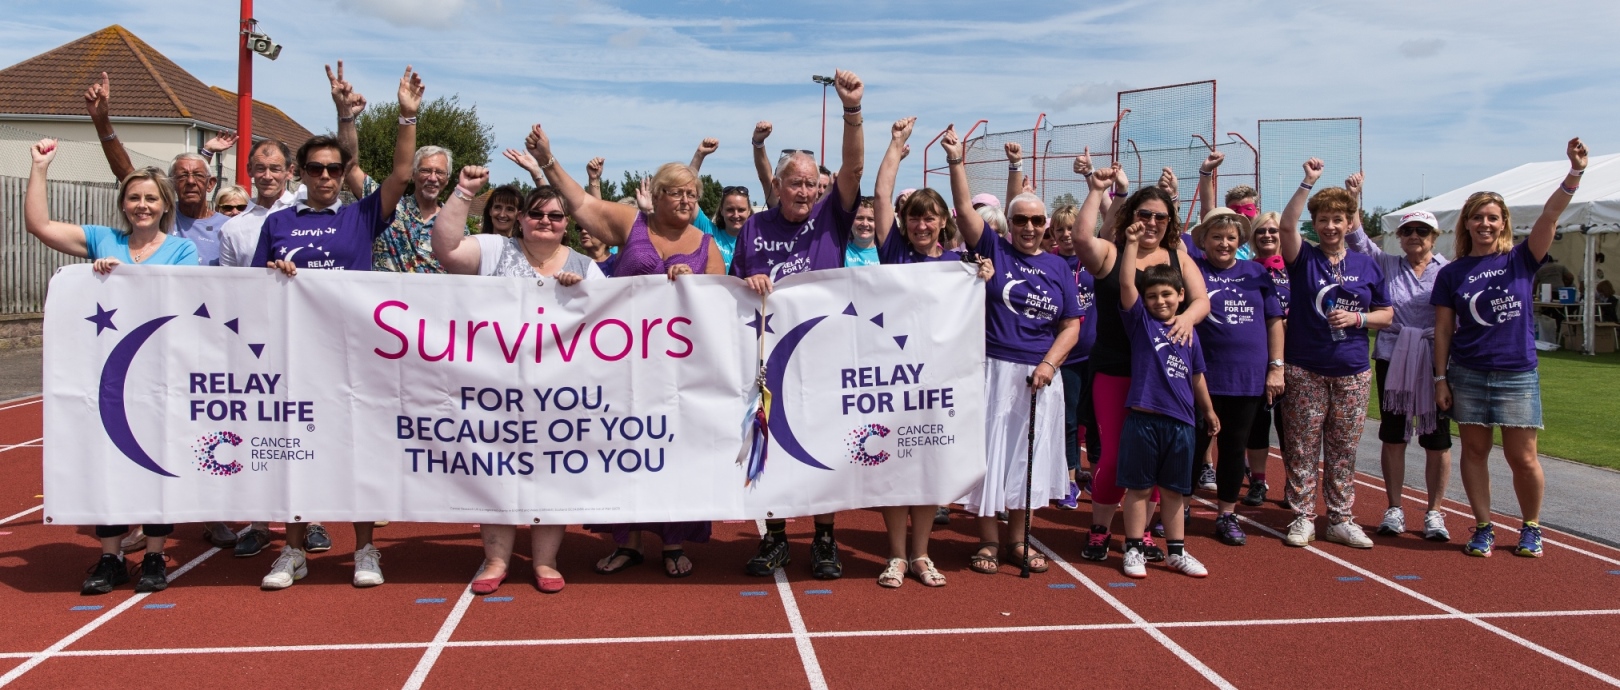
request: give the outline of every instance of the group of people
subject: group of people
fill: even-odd
[[[785,151],[773,168],[764,150],[771,123],[755,126],[752,155],[766,196],[758,213],[746,187],[725,187],[714,219],[701,212],[699,167],[719,142],[705,138],[690,163],[662,164],[633,198],[611,202],[601,196],[602,158],[589,161],[584,188],[561,165],[541,124],[504,155],[534,176],[532,191],[499,185],[485,195],[480,234],[465,231],[474,200],[488,188],[489,171],[473,165],[454,171],[449,150],[415,144],[424,83],[409,66],[398,83],[399,120],[392,170],[378,183],[357,167],[355,120],[367,102],[343,77],[342,64],[328,75],[338,120],[336,136],[314,136],[296,148],[272,139],[243,143],[256,194],[221,192],[210,209],[210,157],[238,143],[225,135],[175,159],[169,171],[133,168],[106,115],[111,88],[105,74],[85,96],[119,186],[122,227],[78,226],[49,219],[45,181],[56,142],[36,143],[25,207],[26,228],[46,245],[110,272],[123,263],[264,267],[293,276],[301,269],[371,270],[553,280],[564,290],[582,281],[641,275],[730,274],[763,295],[789,274],[854,266],[945,261],[976,262],[985,287],[986,477],[957,503],[976,517],[980,543],[966,566],[993,575],[1004,561],[1044,573],[1046,556],[1027,547],[1027,511],[1051,505],[1074,510],[1089,492],[1092,515],[1082,558],[1104,562],[1117,549],[1125,575],[1145,578],[1148,561],[1196,578],[1209,572],[1186,548],[1187,507],[1196,488],[1214,491],[1216,539],[1234,547],[1247,542],[1237,511],[1267,501],[1270,436],[1274,425],[1285,461],[1283,503],[1296,514],[1284,542],[1301,548],[1316,539],[1318,487],[1327,504],[1326,540],[1365,550],[1374,543],[1353,520],[1355,454],[1374,384],[1382,407],[1379,435],[1389,504],[1378,533],[1405,534],[1402,492],[1406,446],[1414,434],[1427,454],[1428,503],[1421,534],[1431,540],[1451,539],[1438,504],[1449,472],[1452,421],[1460,428],[1463,479],[1476,520],[1465,553],[1489,557],[1494,545],[1487,466],[1493,430],[1500,427],[1524,522],[1514,554],[1541,556],[1539,513],[1544,486],[1535,448],[1541,421],[1530,288],[1588,160],[1578,138],[1567,145],[1571,169],[1524,241],[1514,246],[1506,202],[1490,191],[1470,196],[1456,230],[1457,255],[1450,261],[1431,252],[1440,229],[1434,216],[1418,210],[1401,219],[1399,254],[1385,253],[1359,228],[1360,173],[1339,186],[1315,190],[1324,164],[1312,158],[1282,212],[1259,213],[1255,190],[1239,186],[1214,205],[1220,154],[1212,152],[1199,171],[1200,222],[1184,232],[1173,174],[1134,190],[1120,167],[1093,168],[1088,152],[1073,162],[1090,190],[1082,204],[1049,208],[1022,178],[1022,149],[1008,143],[1008,199],[972,193],[964,164],[966,144],[952,127],[940,137],[950,175],[950,201],[934,189],[893,190],[916,118],[894,122],[870,197],[860,192],[865,160],[862,80],[839,70],[833,82],[843,109],[840,165],[831,172],[805,151]],[[132,577],[123,553],[145,549],[135,589],[155,592],[168,586],[163,549],[174,525],[97,526],[102,552],[81,591],[105,594]],[[684,545],[709,541],[710,522],[590,525],[613,542],[594,570],[608,576],[643,563],[645,534],[658,537],[663,572],[676,579],[695,572]],[[891,552],[878,584],[944,586],[947,581],[928,554],[931,528],[950,516],[942,506],[882,507]],[[287,588],[308,573],[307,554],[332,548],[320,524],[288,524],[283,547],[261,586]],[[470,587],[481,595],[499,589],[511,569],[517,526],[483,524],[484,561]],[[542,593],[566,586],[557,561],[564,525],[531,527],[533,581]],[[833,514],[815,515],[809,567],[817,579],[843,576]],[[784,518],[769,519],[747,573],[767,577],[791,560]],[[205,524],[207,539],[249,558],[272,543],[267,523],[254,523],[238,534],[222,523]],[[372,522],[356,522],[355,587],[384,583]],[[1318,242],[1304,241],[1299,225],[1307,212]],[[577,250],[567,241],[570,221],[581,231]],[[1114,541],[1115,514],[1123,507],[1123,533]]]

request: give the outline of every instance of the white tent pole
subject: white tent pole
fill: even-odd
[[[1585,234],[1586,248],[1583,269],[1582,291],[1583,295],[1582,315],[1583,319],[1583,352],[1588,355],[1595,355],[1595,263],[1596,235],[1590,232],[1590,226],[1582,226]]]

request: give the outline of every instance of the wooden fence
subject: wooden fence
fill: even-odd
[[[84,261],[50,249],[26,231],[23,211],[26,179],[0,175],[0,316],[37,313],[42,313],[49,279],[59,267]],[[119,227],[116,184],[104,183],[50,181],[48,189],[50,218],[54,220],[82,225],[93,224]]]

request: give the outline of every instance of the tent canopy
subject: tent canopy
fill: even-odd
[[[1501,195],[1507,203],[1516,232],[1525,234],[1540,215],[1544,204],[1564,178],[1570,166],[1567,160],[1525,164],[1381,216],[1380,222],[1386,236],[1393,236],[1404,214],[1414,210],[1427,210],[1438,218],[1442,235],[1454,232],[1464,203],[1471,194],[1480,191],[1492,191]],[[1566,232],[1583,228],[1598,232],[1614,232],[1620,229],[1620,153],[1591,158],[1577,194],[1559,219],[1558,226]]]

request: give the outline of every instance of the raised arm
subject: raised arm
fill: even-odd
[[[712,137],[703,139],[697,147],[691,160],[690,165],[694,173],[698,173],[706,157],[716,151],[719,144],[718,139]]]
[[[843,210],[854,212],[861,195],[861,181],[864,170],[864,147],[863,116],[861,112],[864,85],[857,75],[850,71],[838,70],[835,74],[835,87],[844,108],[843,123],[843,137],[840,167],[837,174],[837,185]]]
[[[1558,189],[1554,191],[1544,206],[1543,211],[1534,224],[1526,242],[1535,259],[1539,262],[1546,256],[1554,239],[1559,217],[1567,207],[1580,183],[1583,174],[1588,164],[1588,150],[1578,137],[1568,141],[1566,154],[1571,164],[1571,168]]]
[[[489,177],[487,169],[477,166],[468,166],[461,169],[459,183],[449,199],[443,204],[432,226],[431,242],[434,256],[450,274],[474,275],[479,272],[481,257],[478,241],[466,234],[466,223],[472,199],[482,190]]]
[[[1179,180],[1171,167],[1164,167],[1158,180],[1156,185],[1167,193],[1171,199],[1173,204],[1179,204]],[[1175,213],[1174,209],[1171,213]]]
[[[1294,262],[1300,251],[1302,239],[1299,230],[1299,222],[1304,211],[1313,186],[1320,177],[1324,168],[1324,162],[1317,158],[1312,158],[1303,163],[1304,179],[1296,189],[1282,212],[1280,220],[1280,252],[1285,262],[1290,264]]]
[[[343,150],[347,151],[356,164],[350,167],[344,178],[344,188],[357,198],[364,195],[366,173],[358,164],[358,136],[356,120],[367,104],[365,97],[354,90],[352,85],[343,78],[343,62],[338,60],[336,73],[330,66],[326,66],[331,94],[337,114],[336,138]]]
[[[1120,276],[1119,285],[1120,307],[1128,310],[1134,307],[1139,297],[1135,279],[1135,273],[1138,261],[1135,251],[1124,251],[1119,253],[1116,270]],[[1126,235],[1126,247],[1134,247],[1139,240],[1144,229],[1141,221],[1133,221],[1124,231]]]
[[[891,139],[878,170],[874,188],[874,217],[876,225],[876,243],[880,247],[884,244],[893,225],[897,211],[894,207],[894,188],[900,164],[908,148],[906,143],[913,131],[916,117],[912,116],[896,121],[891,127]]]
[[[1095,275],[1103,275],[1111,252],[1116,249],[1112,242],[1096,237],[1095,229],[1103,198],[1108,195],[1113,186],[1114,168],[1088,171],[1087,177],[1088,193],[1079,210],[1074,230],[1073,241],[1076,253],[1088,271]],[[1077,173],[1084,168],[1089,170],[1089,155],[1077,159],[1074,166]]]
[[[1004,149],[1008,165],[1007,189],[1004,204],[1010,205],[1011,200],[1023,192],[1025,178],[1022,171],[1021,162],[1022,158],[1021,145],[1015,142],[1005,142]]]
[[[390,175],[382,183],[379,191],[381,207],[385,215],[392,213],[412,178],[412,167],[416,146],[416,122],[425,88],[419,75],[408,65],[401,79],[398,91],[398,101],[400,120],[397,131],[393,168]]]
[[[91,85],[84,95],[86,106],[101,143],[102,150],[112,172],[117,180],[121,181],[135,169],[127,152],[110,123],[109,109],[110,97],[110,82],[106,72],[102,72],[100,82]]]
[[[1353,228],[1351,232],[1346,234],[1346,243],[1350,250],[1377,258],[1385,254],[1376,242],[1371,241],[1363,226],[1360,210],[1362,186],[1364,179],[1363,173],[1357,172],[1348,177],[1345,182],[1345,188],[1357,201],[1358,209],[1352,219]]]
[[[775,190],[773,170],[765,148],[765,142],[774,129],[770,121],[761,121],[756,124],[752,137],[752,156],[757,175],[764,193],[764,200],[767,208],[776,207],[778,200]]]
[[[941,137],[940,145],[944,149],[949,170],[952,199],[957,215],[957,227],[963,238],[964,246],[970,249],[977,247],[982,236],[985,226],[982,216],[973,207],[971,202],[972,194],[964,161],[965,143],[960,140],[954,129],[954,125],[950,125]]]
[[[1113,234],[1117,214],[1123,207],[1130,193],[1130,185],[1128,175],[1116,160],[1112,165],[1113,175],[1113,185],[1110,191],[1102,226],[1099,228],[1098,237],[1111,243],[1114,239]]]
[[[586,167],[588,183],[587,188],[587,193],[597,199],[602,199],[601,182],[605,159],[601,157],[595,157],[588,162]],[[533,162],[532,155],[528,161]],[[534,170],[538,171],[537,165]]]
[[[1216,185],[1216,177],[1219,167],[1224,160],[1224,154],[1213,149],[1200,166],[1197,193],[1200,199],[1200,218],[1204,218],[1216,208],[1215,196],[1217,192]]]
[[[47,175],[49,166],[56,154],[57,140],[48,138],[41,140],[31,147],[31,171],[25,194],[24,218],[26,230],[48,247],[59,252],[82,258],[88,258],[88,244],[82,226],[55,221],[49,219],[47,188]]]
[[[596,198],[589,195],[569,176],[564,167],[557,162],[551,149],[548,138],[541,125],[535,123],[525,141],[529,154],[536,160],[540,161],[537,166],[544,174],[546,179],[566,201],[577,222],[604,244],[610,246],[623,246],[638,214],[638,209]]]

